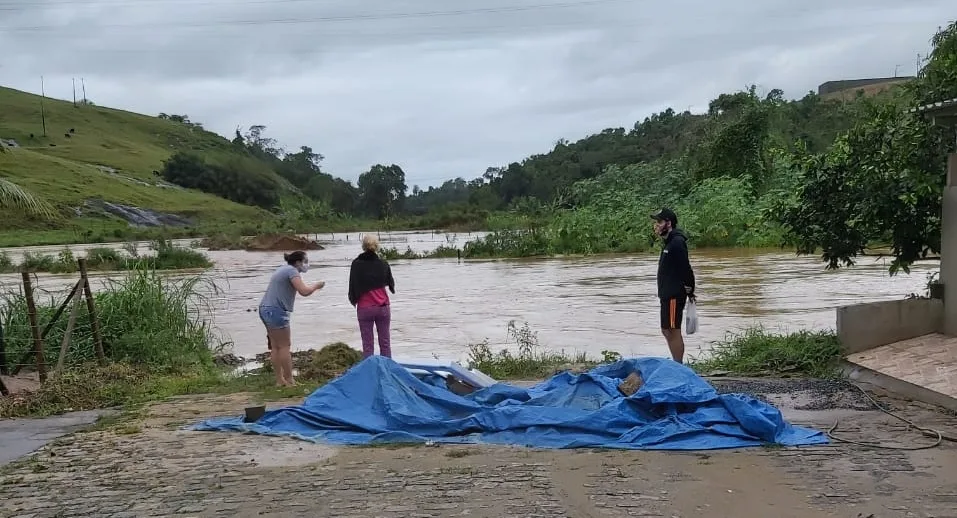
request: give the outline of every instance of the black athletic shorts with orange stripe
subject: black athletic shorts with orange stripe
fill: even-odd
[[[680,329],[687,298],[670,298],[668,299],[661,299],[661,329]]]

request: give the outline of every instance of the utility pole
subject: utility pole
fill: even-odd
[[[41,113],[41,117],[43,132],[43,136],[46,137],[47,135],[45,120],[45,114],[44,105],[45,93],[43,76],[41,76],[41,98],[40,103]]]
[[[899,65],[895,65],[894,78],[897,78],[898,76],[898,72],[901,65],[897,64]]]
[[[77,107],[76,98],[75,78],[72,79],[73,91],[73,103],[75,109]]]
[[[83,99],[83,104],[86,105],[87,103],[87,98],[85,88],[85,82],[84,78],[81,78],[82,93]]]

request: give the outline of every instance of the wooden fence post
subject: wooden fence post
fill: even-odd
[[[71,338],[80,305],[80,298],[77,296],[73,302],[73,306],[70,313],[67,325],[62,341],[60,351],[58,357],[56,366],[53,371],[55,376],[62,371],[66,356],[68,352]]]
[[[100,331],[98,318],[96,314],[95,305],[87,273],[85,258],[79,258],[78,263],[81,276],[81,280],[91,321],[91,325],[94,337],[94,342],[99,365],[105,365],[105,355]]]
[[[9,371],[8,372],[6,349],[3,325],[1,320],[0,322],[0,374],[7,375]],[[0,389],[2,389],[2,382],[0,382]]]
[[[52,329],[70,301],[76,296],[81,285],[81,281],[77,281],[67,298],[63,301],[42,331],[40,335],[41,341],[46,339],[47,335]],[[17,375],[22,367],[28,362],[35,351],[30,349],[26,349],[20,359],[15,363],[12,371],[12,375]]]
[[[40,380],[42,382],[46,381],[46,368],[44,360],[42,340],[38,324],[32,284],[29,273],[25,271],[21,273],[27,305],[29,321],[34,342],[36,365]]]

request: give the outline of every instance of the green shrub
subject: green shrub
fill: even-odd
[[[704,373],[722,371],[743,375],[772,375],[784,373],[800,374],[815,377],[831,377],[836,375],[841,355],[840,343],[835,333],[828,331],[813,332],[803,331],[787,334],[772,334],[759,327],[748,329],[738,334],[730,334],[722,341],[715,344],[708,355],[703,358],[692,359],[691,364],[697,371]]]

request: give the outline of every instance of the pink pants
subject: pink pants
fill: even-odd
[[[373,325],[378,335],[380,355],[391,358],[390,326],[391,320],[391,313],[389,304],[383,306],[377,306],[365,307],[357,309],[357,315],[362,343],[363,353],[363,357],[366,358],[374,354],[374,346]]]

